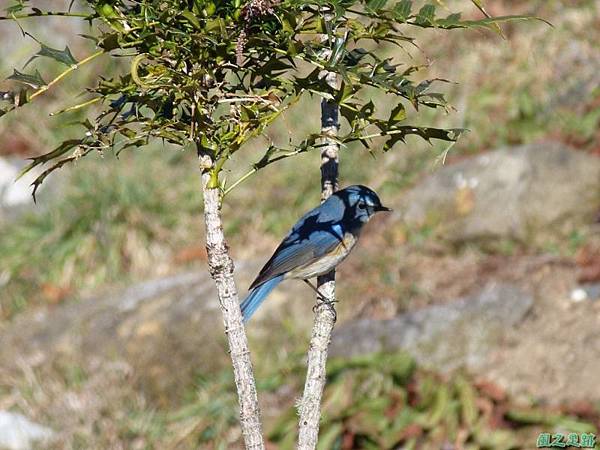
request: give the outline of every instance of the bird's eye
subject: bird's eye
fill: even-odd
[[[367,208],[367,207],[366,203],[362,202],[361,202],[357,204],[358,208],[363,210]]]

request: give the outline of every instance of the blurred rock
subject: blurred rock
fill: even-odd
[[[542,143],[497,150],[444,167],[424,180],[404,197],[405,221],[410,226],[436,226],[445,238],[457,242],[505,237],[524,240],[533,236],[538,232],[560,233],[582,224],[591,222],[600,205],[600,158],[576,151],[557,143]]]
[[[21,366],[39,369],[72,366],[94,371],[117,360],[126,363],[131,369],[132,379],[151,399],[167,403],[189,386],[193,376],[199,373],[210,373],[224,366],[228,360],[221,316],[212,280],[206,272],[200,269],[195,271],[137,284],[125,290],[67,303],[18,317],[0,333],[0,368],[18,371]]]
[[[600,369],[600,301],[587,301],[573,302],[570,298],[573,287],[577,285],[577,267],[554,265],[543,267],[524,278],[535,294],[535,301],[531,311],[520,326],[508,326],[504,339],[490,354],[485,368],[476,370],[478,374],[496,383],[507,391],[513,400],[523,402],[538,399],[546,405],[564,405],[579,400],[587,400],[595,403],[600,401],[600,387],[597,380]]]
[[[176,404],[184,394],[188,394],[198,375],[209,376],[231,366],[221,313],[213,281],[203,266],[194,270],[140,283],[81,299],[73,299],[20,314],[10,322],[0,323],[0,386],[4,380],[16,389],[24,371],[35,371],[42,378],[64,377],[63,371],[80,370],[84,373],[93,373],[117,366],[129,374],[128,383],[153,404]],[[310,303],[283,301],[292,296],[302,296],[312,300],[314,294],[301,282],[287,282],[285,288],[275,290],[254,318],[247,332],[264,343],[273,338],[272,327],[259,326],[261,321],[276,320],[279,325],[283,317],[301,317],[294,322],[305,323],[308,330],[313,314],[301,315],[300,311],[310,312]],[[236,263],[236,279],[242,296],[260,267],[262,260]]]
[[[561,107],[572,108],[579,112],[589,103],[593,101],[595,97],[594,93],[600,84],[600,54],[594,44],[585,40],[573,39],[568,41],[552,61],[552,67],[553,81],[557,89],[552,94],[546,107],[550,110]]]
[[[0,449],[7,450],[28,450],[34,448],[39,448],[39,444],[47,444],[55,436],[54,432],[50,429],[32,422],[22,415],[0,410]]]
[[[472,296],[459,299],[443,305],[438,305],[407,313],[390,320],[362,319],[342,326],[333,333],[330,355],[348,357],[362,354],[403,350],[410,353],[420,365],[443,371],[448,371],[464,366],[471,368],[483,366],[491,349],[497,344],[507,329],[521,321],[533,304],[533,297],[514,285],[490,283],[480,292]]]
[[[5,206],[13,206],[29,202],[31,199],[31,195],[29,187],[29,183],[25,184],[22,180],[17,182],[16,179],[24,164],[19,164],[16,159],[10,158],[0,158],[0,205]]]
[[[17,180],[18,175],[28,162],[22,158],[16,157],[10,157],[4,158],[0,157],[0,222],[13,218],[28,208],[34,206],[31,184],[40,173],[40,170],[34,170]],[[53,184],[52,176],[44,182],[39,191],[46,190],[48,186]]]

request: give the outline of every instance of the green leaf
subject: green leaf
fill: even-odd
[[[469,428],[473,428],[478,417],[478,410],[476,404],[476,394],[474,388],[460,375],[455,382],[455,387],[458,392],[463,423]]]
[[[429,429],[433,428],[440,423],[443,419],[449,406],[450,400],[450,394],[448,386],[443,383],[436,388],[434,403],[425,417],[422,424],[424,427]]]
[[[343,37],[337,37],[334,42],[330,57],[328,62],[330,66],[335,67],[338,63],[341,58],[346,52],[345,45],[346,47],[346,39]]]
[[[335,99],[336,103],[340,104],[348,102],[357,92],[358,90],[354,85],[348,84],[344,81],[343,81],[338,94]]]
[[[397,142],[404,142],[407,135],[417,135],[429,142],[431,139],[435,139],[452,142],[456,141],[465,130],[466,129],[443,129],[424,127],[400,126],[391,129],[387,129],[387,123],[386,126],[378,125],[382,129],[381,136],[391,136],[384,145],[383,151],[389,151]]]
[[[348,102],[340,104],[340,114],[347,120],[349,125],[352,126],[358,115],[358,111],[356,110],[354,105]]]
[[[415,19],[415,23],[419,25],[426,26],[435,26],[435,12],[436,8],[435,5],[429,4],[425,4],[420,10],[417,15]]]
[[[64,50],[60,50],[49,47],[42,43],[41,48],[38,52],[28,60],[24,67],[26,67],[30,62],[39,57],[48,57],[57,61],[70,67],[77,64],[77,60],[73,56],[67,45]]]
[[[404,22],[410,17],[412,10],[412,0],[402,0],[397,3],[393,10],[394,18],[398,21]]]
[[[455,13],[447,16],[443,21],[448,24],[460,24],[462,15],[461,13]],[[440,19],[438,19],[438,24],[440,21]]]
[[[342,434],[343,429],[341,424],[337,423],[325,429],[321,433],[319,441],[317,445],[317,450],[327,450],[335,448],[335,443]]]
[[[415,371],[416,364],[413,358],[407,353],[401,352],[388,355],[381,359],[379,364],[381,373],[389,371],[391,374],[395,383],[401,385],[407,382]]]
[[[524,21],[535,20],[543,22],[551,26],[551,24],[545,20],[534,16],[524,15],[520,15],[500,16],[476,20],[457,20],[456,15],[451,15],[444,19],[436,19],[435,24],[437,27],[446,29],[459,28],[486,28],[496,31],[498,24],[505,22]]]
[[[20,177],[27,173],[35,167],[57,158],[63,155],[68,151],[72,149],[81,144],[81,140],[77,139],[72,139],[63,142],[57,147],[53,150],[43,155],[31,158],[32,162],[27,166],[23,169],[19,176]]]
[[[367,8],[373,11],[378,11],[385,7],[386,4],[388,0],[369,0],[367,4]]]
[[[487,13],[483,6],[483,1],[481,0],[471,0],[472,3],[483,13],[486,18],[492,18],[492,16]],[[494,23],[491,28],[498,33],[501,37],[505,38],[505,37],[498,23]]]
[[[99,42],[98,46],[108,52],[115,49],[120,47],[119,37],[119,33],[108,34],[103,36],[102,40]]]
[[[182,16],[186,19],[197,29],[202,29],[201,23],[200,22],[196,15],[191,11],[187,10],[185,10],[182,14]]]
[[[594,428],[592,424],[578,421],[577,419],[550,412],[540,409],[511,409],[506,412],[506,417],[512,421],[521,424],[542,424],[548,426],[561,426],[574,432],[593,432]]]
[[[406,114],[406,110],[403,104],[402,103],[398,103],[398,105],[391,111],[390,116],[388,120],[389,123],[393,124],[406,119],[407,115]]]
[[[346,54],[344,62],[347,67],[350,67],[358,65],[364,57],[368,56],[370,53],[369,51],[363,48],[355,48]]]
[[[7,79],[16,81],[30,86],[35,89],[39,89],[47,84],[42,78],[38,70],[36,70],[34,74],[28,74],[17,71],[19,70],[14,69],[13,75],[9,76]]]
[[[37,177],[31,185],[33,188],[32,195],[35,203],[36,199],[36,193],[46,177],[56,170],[60,168],[64,165],[73,161],[78,158],[74,156],[71,156],[56,162],[53,166],[46,170]]]
[[[16,3],[18,4],[15,4],[6,8],[5,11],[9,14],[14,14],[22,11],[25,7],[25,5],[21,3]]]
[[[484,448],[490,448],[500,450],[507,450],[515,448],[516,444],[513,430],[493,430],[480,428],[476,428],[475,435],[476,441]]]

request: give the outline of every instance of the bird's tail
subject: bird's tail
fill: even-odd
[[[247,322],[256,310],[266,298],[271,291],[283,280],[283,275],[280,275],[254,288],[243,301],[240,306],[244,322]]]

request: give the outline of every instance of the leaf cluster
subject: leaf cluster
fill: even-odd
[[[438,449],[453,444],[464,448],[503,450],[527,447],[521,441],[530,442],[535,438],[523,439],[524,435],[535,434],[534,426],[562,427],[579,432],[591,432],[593,424],[571,416],[555,414],[539,409],[517,407],[510,403],[499,388],[492,384],[476,386],[467,377],[457,374],[446,380],[418,369],[410,356],[402,353],[392,354],[373,354],[344,359],[332,360],[328,369],[328,381],[323,398],[323,414],[318,449],[346,448],[377,449],[417,448]],[[294,448],[295,408],[290,408],[271,428],[269,438],[283,450]]]
[[[584,418],[566,412],[562,413],[510,399],[500,387],[489,381],[474,382],[470,377],[457,373],[445,378],[419,368],[408,354],[400,353],[379,353],[332,360],[328,362],[327,383],[323,395],[323,409],[318,450],[361,448],[370,450],[405,449],[438,449],[451,446],[472,449],[502,450],[530,448],[541,430],[549,431],[564,429],[577,433],[593,432],[595,418]],[[231,389],[231,379],[212,375],[201,382],[198,400],[170,419],[169,428],[175,428],[189,416],[193,416],[199,425],[186,438],[191,447],[203,444],[217,448],[221,445],[230,445],[231,427],[235,425],[235,394]],[[266,420],[267,438],[271,444],[281,450],[296,449],[297,410],[290,400],[285,411]],[[302,385],[305,370],[301,363],[278,367],[269,366],[268,373],[263,375],[263,389],[275,393],[291,383]],[[206,416],[216,417],[215,421],[205,421]]]
[[[118,153],[125,148],[142,146],[156,138],[181,146],[191,146],[210,158],[213,184],[219,185],[219,173],[230,158],[251,139],[260,135],[303,96],[312,95],[338,104],[345,123],[337,138],[341,145],[356,141],[368,146],[372,137],[385,136],[384,151],[411,134],[427,139],[456,140],[461,131],[413,126],[406,121],[421,108],[448,108],[444,96],[432,88],[446,80],[433,79],[415,83],[412,78],[423,67],[407,65],[384,55],[386,46],[404,49],[416,44],[406,33],[411,27],[442,28],[495,28],[499,21],[523,19],[516,16],[463,21],[460,14],[438,16],[436,5],[427,3],[419,8],[410,0],[218,0],[88,0],[89,14],[76,13],[92,24],[93,35],[84,36],[95,41],[99,51],[78,63],[68,47],[61,51],[43,43],[34,58],[47,57],[66,65],[67,70],[48,83],[39,72],[28,73],[16,71],[8,78],[24,85],[25,89],[1,93],[7,105],[0,113],[26,104],[79,65],[102,54],[127,58],[129,69],[119,74],[103,74],[96,85],[88,89],[88,100],[60,112],[70,111],[96,103],[101,105],[100,111],[83,122],[85,133],[79,138],[67,141],[46,155],[34,158],[28,169],[48,162],[51,166],[34,182],[34,191],[50,172],[95,150],[115,149]],[[291,140],[284,146],[272,142],[251,169],[252,173],[271,163],[318,147],[322,136],[315,134],[298,141]],[[21,0],[8,10],[7,18],[62,14],[26,6],[27,0]],[[384,93],[389,104],[382,108],[370,99],[374,92]],[[331,86],[325,79],[325,73],[335,73],[339,82]]]

